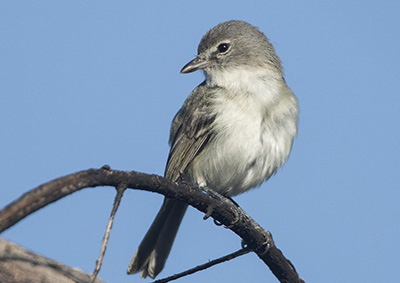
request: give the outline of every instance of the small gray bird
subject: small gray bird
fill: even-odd
[[[235,196],[259,185],[272,176],[286,161],[291,151],[293,140],[297,134],[298,104],[295,96],[285,82],[281,63],[272,45],[264,34],[255,27],[245,22],[233,20],[219,24],[204,35],[199,45],[197,57],[182,68],[181,73],[188,73],[201,69],[205,75],[205,81],[195,88],[174,118],[172,123],[169,142],[171,147],[165,172],[165,177],[175,181],[183,180],[197,186],[210,188],[225,196]],[[141,276],[155,278],[163,269],[184,214],[187,208],[187,204],[171,199],[165,198],[160,210],[132,259],[128,268],[128,274],[141,271]]]

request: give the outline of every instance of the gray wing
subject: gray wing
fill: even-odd
[[[212,135],[212,124],[216,116],[212,113],[211,100],[214,93],[214,89],[208,87],[203,83],[195,89],[187,99],[182,107],[175,117],[172,124],[170,136],[170,143],[171,147],[164,176],[176,182],[182,174],[183,174],[191,162],[202,150]]]

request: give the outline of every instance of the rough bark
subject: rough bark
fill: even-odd
[[[78,269],[69,267],[55,261],[33,253],[26,250],[10,242],[0,238],[0,282],[5,283],[13,283],[17,282],[22,283],[31,283],[35,282],[48,283],[52,283],[56,282],[61,283],[72,283],[77,282],[82,283],[86,283],[90,282],[90,275],[89,275]],[[105,282],[98,279],[94,282],[98,283]]]
[[[222,196],[206,192],[198,188],[191,187],[186,184],[176,183],[157,175],[151,175],[133,171],[123,171],[111,170],[107,165],[100,169],[91,169],[82,171],[53,180],[38,187],[26,193],[0,211],[0,232],[10,227],[28,215],[45,206],[59,199],[84,188],[102,186],[110,186],[114,187],[125,186],[131,189],[136,189],[159,193],[171,198],[175,198],[187,203],[226,226],[240,237],[259,257],[271,270],[280,282],[304,282],[299,276],[294,267],[290,262],[276,246],[270,233],[268,233],[243,210],[230,200]]]

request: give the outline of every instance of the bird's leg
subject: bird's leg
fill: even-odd
[[[207,194],[213,198],[218,200],[221,201],[222,201],[221,195],[215,191],[205,186],[201,186],[200,188],[203,192]],[[214,210],[213,204],[212,206],[211,204],[207,209],[207,210],[203,218],[203,220],[207,220],[212,214]],[[217,226],[218,224],[215,221],[217,220],[214,220],[214,224],[215,222]],[[220,224],[219,225],[223,225],[221,224]]]
[[[265,250],[260,253],[256,253],[260,256],[262,256],[268,252],[272,246],[275,246],[275,244],[272,237],[272,235],[268,230],[267,234],[267,238],[262,245],[263,249]]]
[[[235,215],[234,219],[230,224],[225,226],[225,228],[230,229],[236,224],[240,221],[242,216],[240,212],[240,207],[232,198],[228,196],[224,196],[208,187],[204,186],[205,187],[201,187],[202,190],[212,197],[218,200],[227,202],[227,199],[232,203],[238,208],[238,210],[234,210]],[[209,206],[206,213],[203,218],[205,220],[209,218],[213,212],[214,209],[213,206]],[[214,220],[214,224],[218,226],[222,226],[223,224],[217,220],[215,218]]]
[[[211,196],[211,197],[220,201],[222,201],[222,195],[210,188],[205,186],[203,186],[199,188],[207,194]]]
[[[238,207],[240,207],[240,205],[236,202],[229,196],[226,196],[226,198],[227,198],[234,204]]]
[[[237,205],[237,207],[238,208],[234,210],[235,215],[234,218],[234,219],[230,224],[225,226],[225,228],[230,229],[234,227],[240,220],[241,222],[242,216],[241,210],[240,206],[238,206],[237,203],[232,200],[230,201],[236,205]]]

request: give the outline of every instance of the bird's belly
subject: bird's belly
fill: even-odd
[[[262,126],[262,119],[261,115],[244,115],[247,113],[236,113],[234,119],[231,117],[223,117],[216,121],[215,128],[216,126],[215,134],[208,142],[201,153],[193,160],[189,170],[194,182],[201,186],[207,186],[226,196],[232,196],[237,195],[259,185],[273,174],[279,166],[274,155],[274,137],[268,132],[272,130]]]

